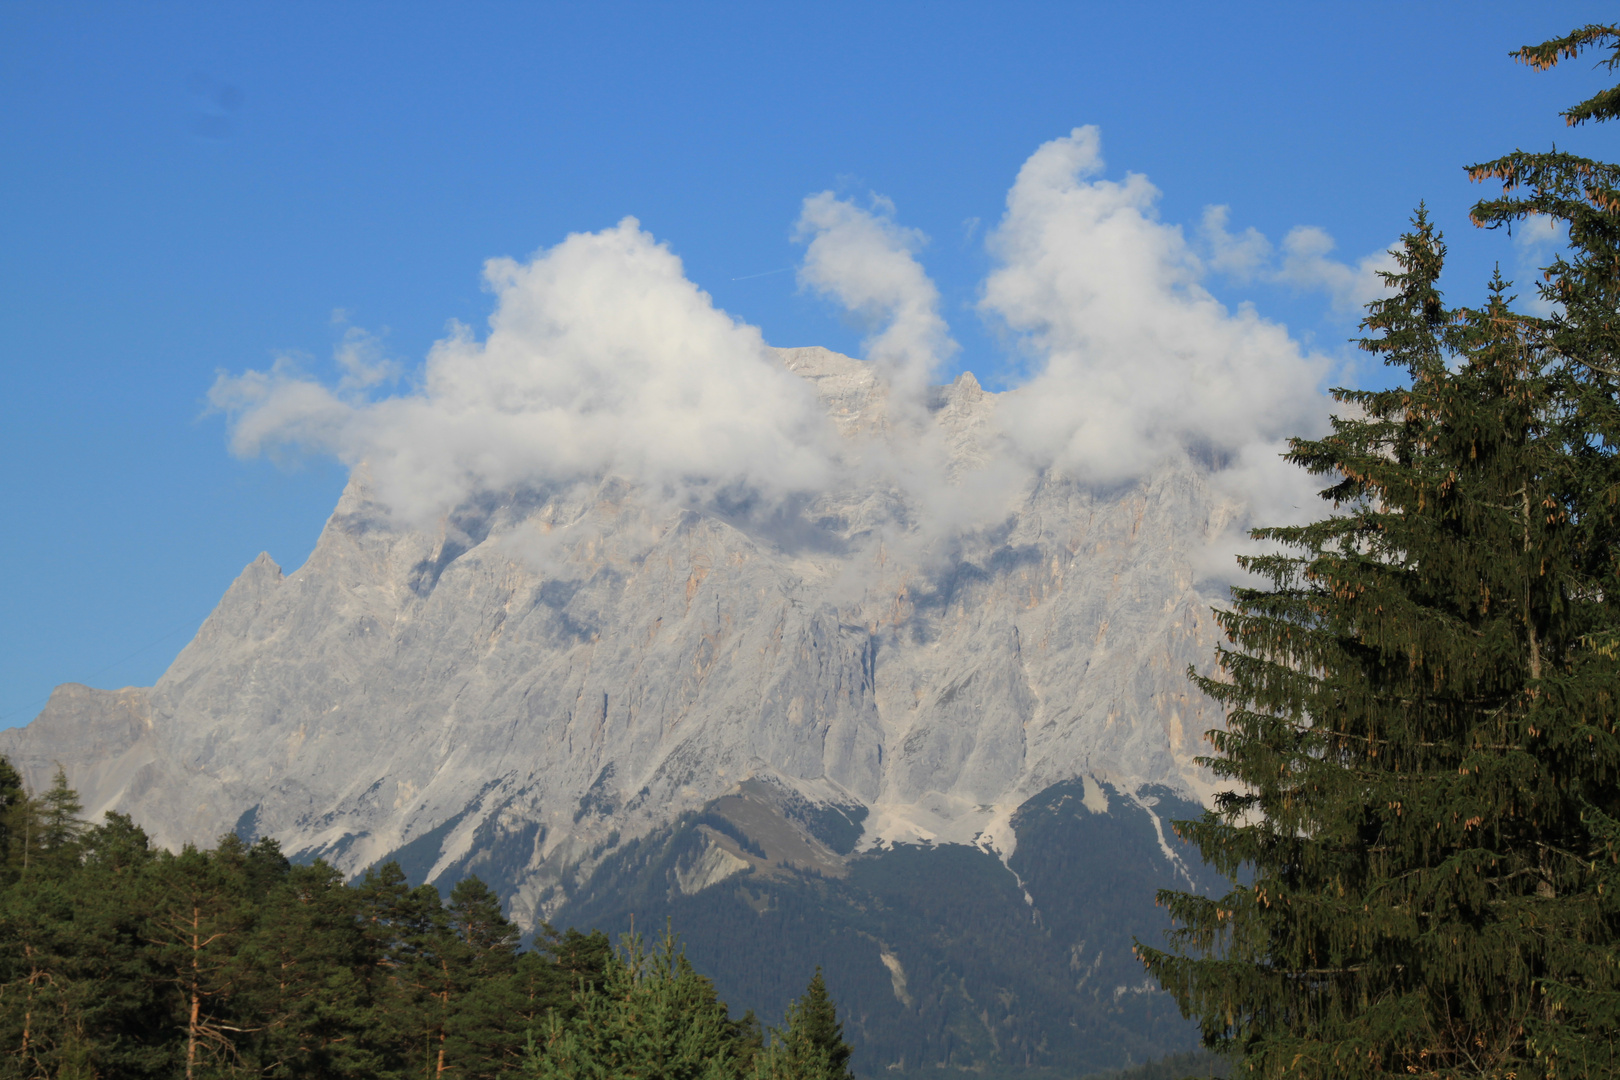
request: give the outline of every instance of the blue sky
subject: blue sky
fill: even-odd
[[[825,190],[870,209],[874,192],[893,202],[892,222],[928,237],[916,251],[959,349],[936,375],[971,369],[992,386],[1012,383],[1009,339],[978,305],[995,260],[985,247],[1021,166],[1042,144],[1096,124],[1109,180],[1140,172],[1158,189],[1157,219],[1194,237],[1207,206],[1224,204],[1233,235],[1253,227],[1277,245],[1296,226],[1324,229],[1350,266],[1393,241],[1418,199],[1426,199],[1452,244],[1451,295],[1470,298],[1495,259],[1517,275],[1524,248],[1467,226],[1466,162],[1552,142],[1613,160],[1613,130],[1566,131],[1555,113],[1604,82],[1585,64],[1539,76],[1505,58],[1510,49],[1606,16],[1597,3],[957,4],[922,4],[7,4],[0,7],[0,490],[4,609],[0,614],[0,727],[28,721],[56,683],[149,684],[167,665],[239,570],[265,549],[289,571],[305,559],[344,481],[344,468],[317,454],[279,463],[230,454],[226,419],[207,405],[214,380],[292,355],[320,374],[349,327],[365,328],[408,371],[455,319],[480,328],[496,303],[480,276],[488,257],[527,257],[575,232],[605,230],[629,214],[684,262],[685,276],[776,345],[822,344],[859,355],[864,329],[795,274],[807,250],[793,235],[806,197]],[[1202,284],[1231,309],[1248,302],[1307,347],[1343,363],[1356,310],[1282,273],[1211,276]],[[1352,382],[1379,376],[1353,365],[1337,373]]]

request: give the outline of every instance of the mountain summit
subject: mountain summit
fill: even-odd
[[[322,857],[351,874],[393,857],[418,879],[445,883],[474,872],[498,887],[521,926],[588,914],[610,924],[636,896],[641,912],[726,895],[765,918],[790,885],[828,911],[868,910],[850,897],[888,895],[871,875],[898,859],[967,859],[1007,911],[1055,941],[1061,993],[1078,992],[1106,960],[1121,973],[1094,1000],[1117,1011],[1141,981],[1125,959],[1131,920],[1074,941],[1076,852],[1089,850],[1095,874],[1119,877],[1118,859],[1139,857],[1147,879],[1132,918],[1151,927],[1152,885],[1192,879],[1163,813],[1171,805],[1194,813],[1212,782],[1192,761],[1220,714],[1186,682],[1187,665],[1207,665],[1214,644],[1213,586],[1198,580],[1201,554],[1234,516],[1197,462],[1172,457],[1135,482],[1104,491],[1044,470],[997,492],[981,476],[1000,400],[968,375],[932,391],[923,416],[899,415],[870,366],[820,348],[776,350],[781,363],[811,383],[850,450],[849,485],[784,507],[731,491],[684,503],[611,475],[591,485],[487,492],[453,509],[432,532],[398,525],[357,468],[307,563],[287,575],[265,554],[249,565],[155,687],[105,691],[64,684],[27,728],[0,732],[0,748],[39,789],[60,762],[90,812],[127,811],[162,844],[209,843],[222,832],[275,836],[293,857]],[[913,1019],[950,997],[903,952],[903,932],[849,923],[849,984],[863,963],[883,1000],[852,1028],[893,1065],[989,1059],[1027,1065],[1058,1059],[1011,1033],[921,1039],[884,1035],[883,1008]],[[906,483],[903,444],[922,446],[942,463],[926,506]],[[1087,821],[1090,839],[1051,849],[1059,822]],[[1069,883],[1042,900],[1040,866]],[[1116,1049],[1130,1041],[1118,1031],[1092,1041]]]

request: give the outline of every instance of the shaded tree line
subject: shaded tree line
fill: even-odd
[[[0,1077],[117,1077],[483,1078],[496,1076],[847,1080],[850,1051],[819,973],[769,1041],[751,1012],[734,1021],[709,980],[694,971],[670,933],[649,954],[635,938],[616,951],[603,933],[543,928],[526,951],[494,892],[476,878],[464,879],[444,899],[433,885],[411,886],[396,863],[374,868],[352,885],[325,862],[293,865],[270,838],[250,844],[229,833],[211,850],[163,851],[127,816],[110,812],[99,826],[80,821],[80,803],[60,770],[50,791],[30,797],[12,766],[0,757]]]

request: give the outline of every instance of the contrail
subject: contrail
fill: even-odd
[[[735,277],[729,280],[734,282],[753,279],[789,271],[794,267],[790,267],[782,268],[757,274],[739,277]]]

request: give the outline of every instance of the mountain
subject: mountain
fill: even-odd
[[[1154,888],[1211,885],[1167,823],[1198,812],[1212,781],[1193,761],[1220,715],[1184,678],[1212,655],[1214,586],[1197,580],[1201,554],[1235,514],[1196,461],[1168,460],[1139,481],[1102,491],[1047,470],[1002,491],[996,514],[971,513],[971,483],[991,454],[998,400],[967,375],[933,393],[925,418],[900,415],[867,364],[820,349],[779,350],[781,362],[812,383],[858,463],[845,486],[783,507],[730,491],[684,505],[623,479],[486,493],[454,509],[431,532],[398,525],[357,469],[308,561],[289,575],[264,554],[247,567],[155,687],[106,691],[65,684],[27,728],[0,732],[0,750],[39,788],[60,762],[90,812],[127,811],[162,844],[209,843],[221,832],[275,836],[295,858],[322,857],[353,874],[388,858],[441,887],[472,872],[497,886],[517,922],[657,928],[667,916],[728,999],[775,1016],[820,962],[850,1019],[862,1070],[1104,1068],[1190,1045],[1190,1031],[1130,957],[1130,937],[1159,933]],[[907,444],[936,453],[943,483],[933,492],[902,482]]]

